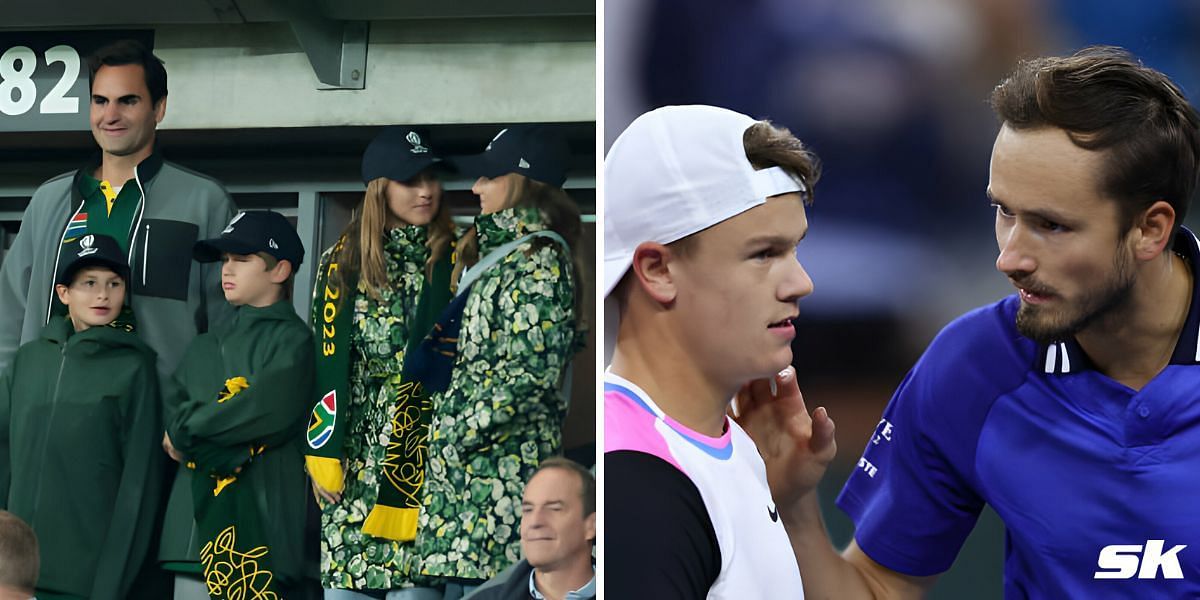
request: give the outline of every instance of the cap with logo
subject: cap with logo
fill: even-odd
[[[198,241],[193,248],[193,257],[200,262],[214,262],[220,260],[224,253],[247,255],[264,252],[280,260],[289,260],[294,271],[303,262],[304,250],[302,243],[294,228],[283,215],[270,211],[244,211],[237,214],[223,231],[219,238]]]
[[[745,131],[758,121],[748,116],[717,106],[690,105],[662,107],[639,116],[613,143],[604,161],[604,242],[603,293],[605,298],[604,363],[608,363],[614,349],[619,321],[619,309],[609,295],[631,266],[635,249],[644,242],[672,243],[765,203],[768,197],[791,192],[808,192],[805,183],[778,166],[756,170],[746,155],[743,138]]]
[[[362,177],[364,184],[381,177],[401,182],[408,181],[425,169],[441,162],[440,158],[435,155],[428,142],[428,137],[417,130],[406,126],[392,126],[384,129],[371,141],[364,153],[362,161]]]
[[[448,161],[455,165],[461,173],[469,177],[484,177],[493,178],[509,173],[517,173],[546,184],[561,187],[565,181],[570,154],[570,150],[564,135],[555,127],[542,124],[528,125],[514,125],[500,131],[480,154],[448,157]]]
[[[83,268],[91,266],[102,266],[110,269],[116,273],[128,284],[130,279],[130,269],[127,259],[118,242],[110,236],[95,234],[86,234],[64,246],[60,255],[60,263],[64,264],[55,280],[55,284],[70,285],[76,273]]]

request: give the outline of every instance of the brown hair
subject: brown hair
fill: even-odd
[[[291,300],[293,292],[296,266],[292,264],[292,269],[287,280],[281,284],[281,299],[286,300]],[[258,252],[254,254],[264,260],[265,266],[265,271],[269,271],[275,268],[281,260],[266,252]]]
[[[574,305],[575,319],[578,329],[584,328],[583,301],[584,295],[583,264],[580,254],[580,247],[582,236],[582,224],[578,204],[562,189],[513,172],[513,179],[504,206],[508,207],[522,205],[535,207],[546,217],[548,228],[561,236],[568,243],[572,265],[572,275],[574,286]],[[457,282],[465,268],[474,265],[479,259],[477,232],[473,226],[460,239],[457,246],[457,262],[451,280]],[[539,238],[533,242],[533,252],[547,245],[559,245],[555,242]]]
[[[747,158],[756,171],[778,166],[803,182],[807,191],[800,192],[804,205],[811,205],[814,198],[814,188],[820,176],[821,167],[818,157],[785,127],[777,126],[766,120],[755,122],[743,132],[743,145]],[[696,236],[689,235],[667,245],[676,255],[685,256],[691,252]]]
[[[552,468],[562,469],[574,473],[579,476],[581,487],[581,500],[583,508],[583,513],[584,518],[596,511],[596,488],[595,477],[591,471],[577,462],[561,456],[553,456],[541,462],[530,478],[531,479],[541,471]]]
[[[1142,65],[1128,51],[1112,46],[1089,46],[1068,57],[1045,57],[1022,61],[1013,73],[997,86],[991,96],[991,106],[1003,123],[1016,130],[1052,127],[1063,129],[1077,147],[1094,151],[1106,151],[1104,174],[1098,192],[1117,200],[1121,219],[1131,226],[1137,214],[1159,199],[1168,202],[1177,213],[1171,240],[1184,220],[1200,169],[1200,117],[1175,84],[1160,72]]]
[[[379,290],[391,286],[387,278],[386,261],[384,254],[384,234],[388,220],[388,208],[386,196],[387,178],[380,177],[373,180],[368,184],[362,203],[343,232],[345,240],[341,253],[337,258],[342,267],[331,275],[342,286],[341,274],[344,269],[358,274],[359,281],[372,298],[379,299]],[[439,201],[438,209],[428,227],[429,233],[426,245],[431,251],[425,265],[427,280],[432,277],[433,265],[447,252],[454,235],[454,226],[444,202]],[[414,178],[435,177],[426,171]]]
[[[152,104],[156,106],[161,99],[167,96],[167,74],[162,60],[156,56],[139,41],[130,39],[123,39],[115,41],[100,48],[87,58],[89,73],[89,91],[99,69],[104,66],[138,65],[143,68],[145,82]]]
[[[0,586],[10,586],[28,592],[32,595],[36,587],[39,570],[39,552],[37,538],[31,527],[18,517],[7,511],[0,510]]]

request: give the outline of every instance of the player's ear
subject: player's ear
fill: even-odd
[[[678,293],[675,280],[669,268],[670,262],[679,259],[668,246],[653,242],[644,242],[635,249],[631,268],[636,277],[637,283],[648,295],[656,301],[663,304],[669,304],[674,301]]]
[[[1133,237],[1132,241],[1136,259],[1141,260],[1152,260],[1166,251],[1171,232],[1174,227],[1177,217],[1175,210],[1169,203],[1163,200],[1158,200],[1153,203],[1141,213],[1133,225],[1133,229],[1130,233]]]

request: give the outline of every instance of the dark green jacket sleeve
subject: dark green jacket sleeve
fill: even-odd
[[[249,385],[223,401],[218,401],[219,390],[214,390],[210,398],[191,398],[181,408],[171,428],[173,442],[185,455],[199,442],[228,447],[247,448],[261,443],[269,447],[298,438],[309,409],[314,365],[311,339],[306,330],[297,327],[296,333],[280,337],[279,343],[273,348],[271,365],[257,373],[244,375]]]
[[[123,468],[113,512],[99,556],[91,599],[126,598],[149,549],[161,492],[164,455],[160,446],[162,431],[159,392],[155,362],[149,359],[135,376],[131,392],[123,401],[121,409]]]

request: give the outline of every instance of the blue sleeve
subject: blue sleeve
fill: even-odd
[[[856,524],[855,539],[866,554],[885,567],[910,576],[931,576],[948,570],[973,527],[986,501],[980,495],[975,469],[975,456],[980,431],[994,400],[1021,383],[1029,369],[1023,358],[1026,348],[1012,326],[1012,305],[1008,301],[972,312],[951,324],[936,338],[894,394],[837,502]]]

